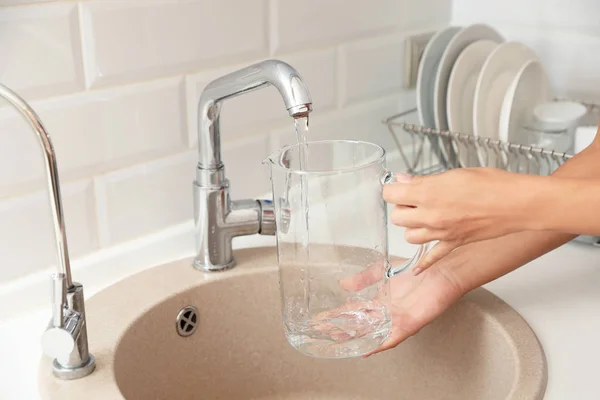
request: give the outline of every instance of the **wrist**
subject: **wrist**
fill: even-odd
[[[547,212],[549,205],[554,197],[552,187],[552,177],[529,175],[521,175],[518,190],[518,199],[514,209],[519,215],[512,219],[521,225],[517,231],[522,231],[526,230],[537,231],[549,230],[551,229],[549,216]]]
[[[462,295],[476,288],[486,284],[518,268],[573,239],[574,235],[555,232],[541,232],[525,231],[504,236],[490,240],[471,243],[460,247],[434,265],[442,274],[448,278]]]

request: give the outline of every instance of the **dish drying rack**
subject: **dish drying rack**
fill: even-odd
[[[480,167],[484,166],[501,168],[512,172],[542,175],[549,175],[574,155],[538,147],[508,142],[456,132],[428,128],[420,124],[411,122],[417,120],[417,109],[414,108],[389,117],[383,121],[387,126],[400,154],[400,158],[406,167],[406,172],[412,175],[426,175],[438,173],[451,169],[466,167]],[[588,117],[593,117],[595,121],[600,121],[600,104],[583,101],[577,101],[588,108]],[[576,241],[600,247],[600,237],[580,236]],[[526,125],[522,130],[534,132],[538,129]]]

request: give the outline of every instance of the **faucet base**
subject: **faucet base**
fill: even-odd
[[[87,362],[80,366],[75,368],[67,368],[63,366],[55,359],[53,362],[53,374],[58,378],[62,380],[73,380],[77,379],[82,378],[91,374],[95,369],[96,365],[95,358],[90,354]]]
[[[235,267],[236,263],[235,259],[224,265],[217,265],[207,264],[196,259],[195,259],[193,263],[193,267],[198,270],[204,272],[216,272],[228,270]]]

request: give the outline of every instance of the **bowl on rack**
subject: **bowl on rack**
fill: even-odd
[[[588,112],[588,108],[578,102],[570,101],[557,101],[540,104],[533,110],[532,127],[530,139],[530,143],[542,148],[562,152],[572,153],[574,149],[575,132],[580,122]]]

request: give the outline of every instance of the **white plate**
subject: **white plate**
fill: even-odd
[[[598,131],[598,126],[581,126],[576,129],[574,144],[574,150],[575,154],[582,151],[594,142],[596,136]]]
[[[451,73],[448,85],[447,106],[447,115],[449,128],[451,131],[469,134],[473,134],[473,109],[475,89],[478,77],[487,58],[498,45],[498,43],[488,40],[480,40],[469,45],[460,55],[456,61]]]
[[[474,99],[473,125],[475,135],[497,140],[499,136],[499,129],[500,113],[505,96],[511,83],[515,78],[520,69],[530,60],[538,60],[535,52],[523,44],[516,42],[506,42],[497,47],[486,60],[477,81]]]
[[[452,39],[445,49],[440,62],[435,79],[434,88],[434,114],[435,124],[437,129],[448,130],[447,109],[447,95],[450,76],[455,63],[463,50],[472,43],[481,40],[489,40],[499,43],[503,42],[504,38],[495,30],[488,25],[476,24],[462,29],[452,37]]]
[[[419,64],[416,89],[417,105],[419,119],[421,125],[431,128],[435,128],[434,109],[434,87],[436,72],[439,66],[440,61],[446,47],[454,35],[459,32],[461,28],[457,27],[449,27],[438,32],[432,37],[426,46]]]
[[[529,145],[528,135],[524,128],[531,120],[535,106],[552,100],[552,92],[547,74],[540,62],[536,60],[530,60],[522,66],[511,83],[505,95],[500,114],[499,129],[499,139],[503,141],[509,141],[518,144]]]

